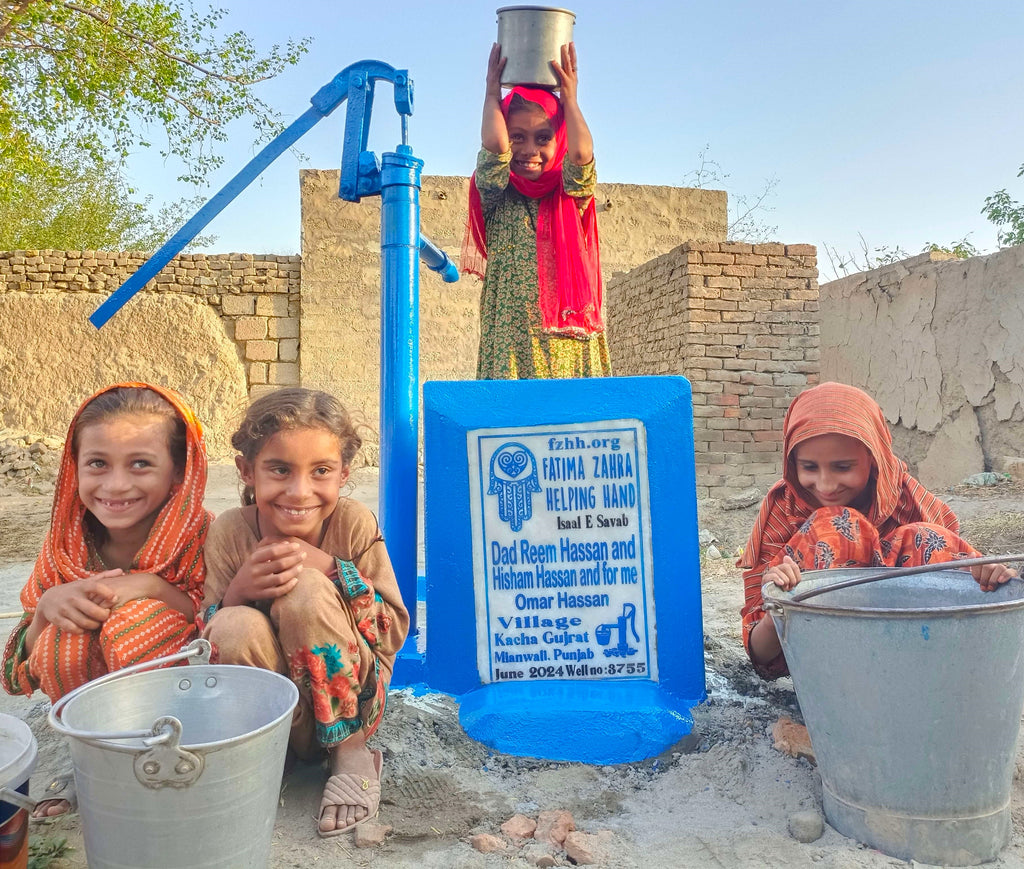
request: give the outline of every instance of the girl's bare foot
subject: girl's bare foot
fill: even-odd
[[[329,750],[331,776],[350,776],[362,791],[368,790],[371,783],[378,783],[378,775],[373,753],[368,749],[363,733],[360,731]],[[319,823],[320,833],[327,833],[348,828],[366,819],[370,811],[365,805],[337,804],[329,804],[322,807]],[[329,796],[325,790],[325,800]]]
[[[32,819],[43,819],[67,814],[77,810],[77,800],[73,775],[69,774],[59,776],[49,783],[44,792],[48,795],[38,802],[32,812]]]

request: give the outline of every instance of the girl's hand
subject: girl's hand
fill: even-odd
[[[800,583],[801,573],[799,566],[788,554],[780,564],[769,568],[763,573],[764,582],[772,582],[784,590],[788,591],[793,589]]]
[[[559,93],[560,99],[563,103],[567,102],[576,103],[578,83],[577,62],[576,50],[574,43],[569,43],[561,47],[561,63],[554,61],[550,61],[550,66],[559,78]]]
[[[34,622],[41,620],[40,629],[47,624],[74,634],[79,634],[99,629],[109,616],[117,601],[117,595],[113,588],[105,581],[123,574],[120,569],[101,572],[93,576],[53,587],[45,591],[40,598]]]
[[[242,605],[251,601],[275,599],[289,593],[297,585],[299,573],[304,566],[306,555],[295,540],[277,538],[262,541],[252,553],[233,578],[226,591],[222,602],[224,606]]]
[[[502,98],[501,81],[501,75],[508,58],[501,58],[501,46],[497,43],[493,43],[488,60],[485,98],[496,98],[500,104]]]
[[[277,539],[284,541],[289,541],[297,544],[304,556],[303,568],[312,568],[326,575],[330,574],[335,568],[335,557],[299,538],[290,537]]]
[[[1004,564],[988,564],[971,567],[971,574],[979,584],[982,591],[993,591],[1010,579],[1018,575]]]
[[[483,148],[494,154],[504,154],[509,148],[507,126],[501,109],[502,93],[500,78],[506,62],[500,55],[500,44],[493,43],[488,62],[486,90],[483,107],[481,127],[481,143]]]

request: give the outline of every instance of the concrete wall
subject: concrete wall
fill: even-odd
[[[298,381],[298,346],[299,258],[246,254],[178,256],[100,331],[88,324],[87,315],[145,261],[146,254],[87,251],[15,251],[0,254],[0,427],[50,434],[63,434],[76,406],[95,389],[119,380],[146,380],[180,389],[192,403],[207,427],[211,454],[220,458],[231,454],[227,439],[250,393]]]
[[[338,199],[339,174],[338,170],[303,170],[300,174],[303,236],[300,376],[303,384],[332,390],[374,429],[378,418],[380,330],[379,198],[371,197],[355,204]],[[626,272],[686,240],[725,240],[727,195],[722,191],[602,183],[596,193],[603,274],[607,282],[615,274]],[[479,340],[479,280],[463,275],[456,284],[444,284],[435,273],[421,266],[420,297],[420,380],[474,379]],[[423,233],[456,259],[459,255],[467,212],[468,178],[424,175],[421,186],[421,224]]]
[[[818,294],[816,248],[808,245],[689,242],[609,282],[607,296],[610,349],[619,375],[680,374],[692,380],[698,497],[723,498],[753,486],[763,491],[781,475],[782,422],[791,399],[801,390],[818,382],[819,358]]]
[[[987,469],[1001,470],[1014,464],[1013,459],[1024,456],[1024,269],[1024,245],[986,256],[957,261],[946,254],[924,254],[895,264],[830,282],[821,287],[822,337],[822,378],[847,382],[865,389],[880,403],[893,430],[895,448],[925,485],[938,488],[960,483],[965,476]]]

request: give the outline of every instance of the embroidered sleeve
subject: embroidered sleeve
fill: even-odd
[[[584,166],[579,166],[573,163],[569,158],[565,157],[562,164],[563,188],[568,195],[584,201],[580,203],[581,206],[595,194],[597,181],[596,170],[596,164],[594,160]]]
[[[369,580],[363,577],[352,562],[336,558],[336,575],[332,578],[340,593],[350,604],[358,629],[369,645],[386,652],[397,651],[401,644],[400,639],[396,648],[392,649],[392,627],[396,625],[392,608],[373,588]]]
[[[334,582],[339,591],[350,601],[368,593],[371,589],[366,580],[360,575],[358,570],[352,562],[335,557],[336,571]]]
[[[31,677],[28,666],[28,655],[25,649],[25,641],[28,628],[32,617],[26,613],[16,628],[12,631],[5,648],[0,676],[0,683],[8,694],[22,694],[30,696],[38,686],[38,682]]]
[[[201,614],[199,618],[199,625],[200,633],[210,621],[221,606],[221,603],[215,603],[208,606],[204,609],[198,610]]]
[[[475,178],[475,183],[481,198],[481,206],[485,216],[489,215],[503,198],[505,191],[509,184],[511,157],[511,148],[502,154],[495,154],[485,149],[481,149],[478,156]]]

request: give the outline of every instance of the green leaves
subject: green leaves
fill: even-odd
[[[229,121],[250,115],[266,140],[281,127],[277,113],[253,93],[253,86],[280,73],[304,54],[310,41],[290,42],[261,54],[243,31],[219,35],[216,30],[227,12],[215,8],[198,15],[185,0],[9,0],[0,5],[0,132],[7,131],[0,160],[28,159],[32,148],[54,151],[70,148],[107,161],[121,162],[133,147],[152,144],[153,133],[163,130],[160,154],[180,157],[186,167],[181,179],[197,183],[222,162],[212,146],[226,139],[224,128]],[[13,136],[15,147],[5,144]]]
[[[67,843],[66,838],[48,837],[40,840],[33,838],[29,845],[29,855],[26,869],[48,869],[51,865],[52,861],[61,859],[73,850]]]
[[[1000,247],[1005,247],[1024,244],[1024,205],[1011,198],[1006,189],[1001,189],[986,198],[981,212],[987,219],[998,227],[998,243]],[[1017,173],[1017,178],[1024,177],[1024,163]]]
[[[34,151],[19,163],[0,162],[0,250],[34,249],[80,250],[91,249],[153,251],[203,202],[203,197],[178,201],[153,212],[150,196],[138,201],[116,165],[92,159],[88,154],[67,151],[56,154]],[[210,244],[213,238],[201,235],[191,245]]]

